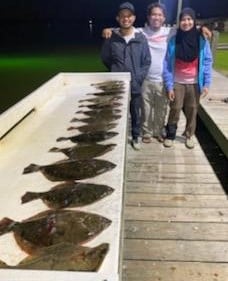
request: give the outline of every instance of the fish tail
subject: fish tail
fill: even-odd
[[[0,266],[1,270],[3,268],[9,268],[9,266],[7,264],[0,260]]]
[[[69,122],[75,122],[80,121],[78,118],[74,118]]]
[[[30,192],[26,192],[21,198],[21,202],[22,204],[35,200],[40,198],[40,193]]]
[[[48,151],[51,152],[61,152],[62,150],[62,149],[55,147],[52,148]]]
[[[69,131],[74,130],[78,128],[72,126],[66,129]]]
[[[31,164],[25,168],[24,169],[23,174],[25,174],[39,171],[40,170],[40,166],[35,164]]]
[[[2,235],[11,231],[16,222],[6,217],[4,218],[0,221],[0,235]]]
[[[67,140],[69,139],[65,137],[61,137],[56,139],[57,142]]]

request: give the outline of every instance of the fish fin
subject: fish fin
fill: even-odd
[[[67,140],[69,139],[65,137],[61,137],[56,139],[57,142]]]
[[[26,192],[21,198],[21,202],[22,204],[35,200],[40,198],[40,193],[30,192]]]
[[[0,221],[0,235],[2,235],[11,231],[13,226],[14,226],[16,222],[6,217],[4,218]]]
[[[66,129],[69,131],[74,130],[78,128],[72,126]]]
[[[35,164],[30,164],[30,165],[25,168],[24,167],[23,174],[25,174],[39,171],[40,170],[40,166]]]
[[[9,267],[6,263],[1,260],[0,261],[0,268],[9,268]]]
[[[54,147],[50,149],[49,152],[61,152],[62,150],[60,148]]]
[[[86,106],[86,105],[80,105],[79,108],[87,107]]]
[[[77,114],[80,114],[85,113],[81,110],[79,111],[74,112]]]
[[[69,122],[75,122],[80,120],[78,118],[74,118]]]

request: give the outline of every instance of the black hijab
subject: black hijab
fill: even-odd
[[[186,8],[181,11],[179,19],[181,20],[185,15],[189,15],[194,21],[194,26],[191,30],[187,31],[183,31],[179,28],[178,27],[176,38],[176,58],[186,62],[191,62],[195,60],[199,55],[199,40],[200,34],[196,27],[196,18],[194,10],[190,8]]]

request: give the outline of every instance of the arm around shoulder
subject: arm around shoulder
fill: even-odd
[[[103,64],[107,67],[110,72],[111,69],[111,60],[112,62],[111,55],[111,44],[110,39],[105,39],[102,46],[101,53],[101,57]]]
[[[171,39],[169,42],[167,50],[166,55],[163,62],[163,78],[164,84],[168,92],[172,91],[174,86],[174,76],[173,72],[174,58],[175,48],[174,44],[174,40]]]
[[[143,44],[142,53],[142,72],[141,70],[142,76],[142,82],[146,77],[148,72],[151,64],[151,56],[149,46],[147,41],[145,37],[145,39]]]
[[[204,87],[209,88],[211,83],[212,77],[212,69],[213,59],[210,45],[208,41],[207,40],[205,41],[204,54]]]

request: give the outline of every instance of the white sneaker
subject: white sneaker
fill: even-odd
[[[133,139],[131,143],[133,148],[136,150],[140,150],[141,149],[141,145],[139,140],[137,139]]]
[[[168,148],[172,147],[173,145],[173,140],[169,139],[165,139],[163,143],[164,146]]]
[[[190,137],[188,138],[186,138],[185,144],[188,149],[193,149],[194,147],[194,143],[192,138]]]

